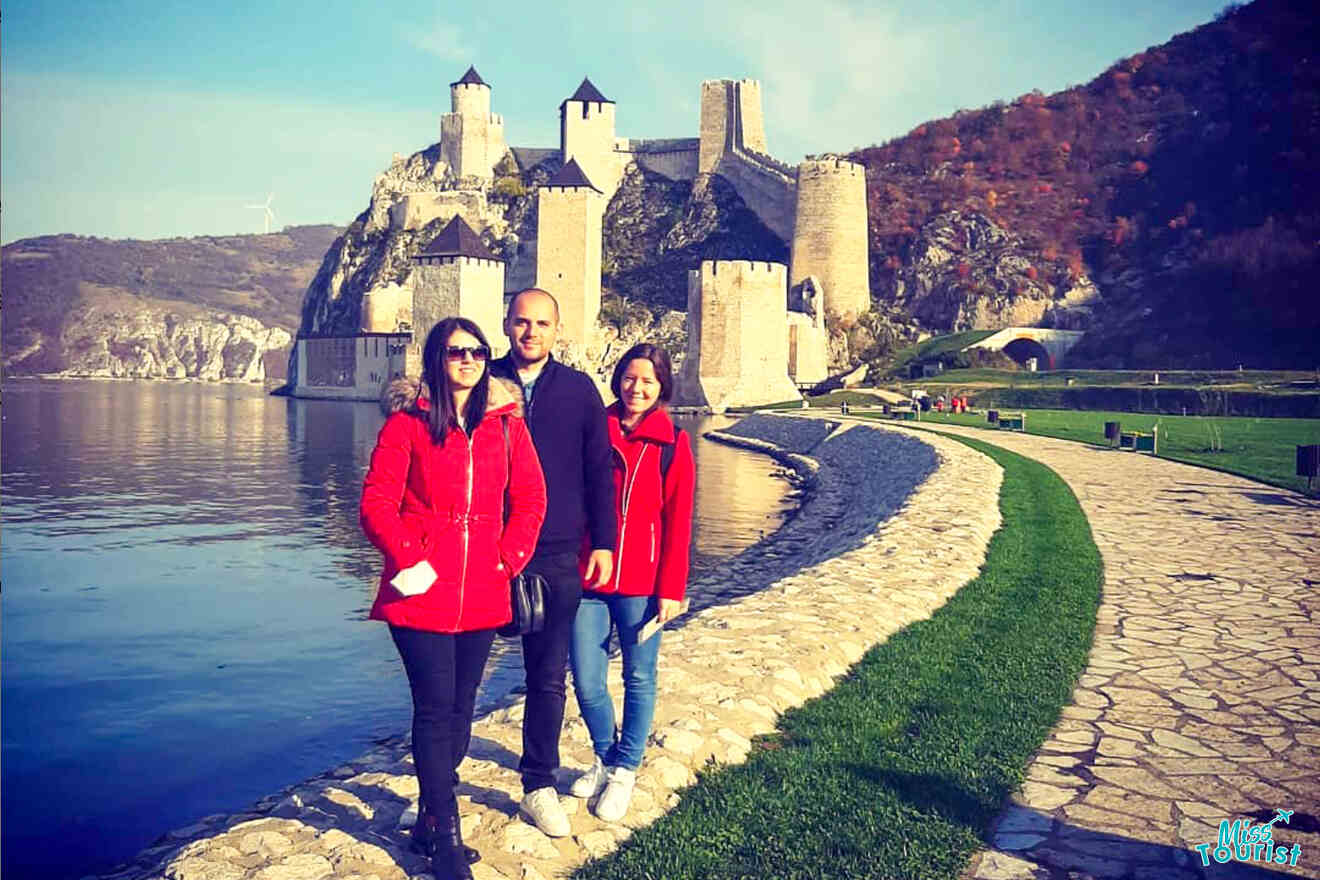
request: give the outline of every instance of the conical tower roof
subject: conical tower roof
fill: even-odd
[[[489,87],[480,76],[473,65],[469,67],[462,78],[456,82],[450,83],[451,87],[456,85],[465,84],[470,84],[481,85]]]
[[[560,187],[575,188],[583,187],[602,192],[592,184],[574,158],[570,158],[569,161],[544,185],[550,187]]]
[[[455,216],[426,248],[417,254],[418,257],[434,257],[463,256],[488,260],[503,262],[486,247],[477,234],[465,221],[460,214]]]
[[[600,103],[615,103],[603,95],[591,82],[588,78],[584,77],[582,82],[572,96],[571,96],[564,102],[573,101],[587,103],[593,102]]]

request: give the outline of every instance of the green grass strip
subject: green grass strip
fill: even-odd
[[[983,442],[961,440],[999,462],[1005,471],[999,499],[1004,523],[991,540],[982,572],[928,620],[910,625],[870,651],[830,692],[782,716],[776,733],[758,739],[745,765],[710,765],[673,810],[633,836],[611,855],[581,867],[579,878],[757,878],[954,878],[983,843],[990,824],[1022,780],[1026,766],[1056,721],[1084,667],[1093,636],[1103,568],[1086,519],[1069,487],[1046,466]]]
[[[1105,421],[1118,421],[1123,429],[1148,433],[1158,424],[1160,457],[1234,474],[1307,494],[1307,479],[1295,475],[1296,445],[1320,444],[1320,419],[1185,416],[1120,412],[1029,409],[1025,411],[1027,433],[1107,446],[1103,433]],[[923,412],[922,424],[956,424],[992,430],[983,414],[946,414]],[[1309,494],[1320,494],[1320,481]]]

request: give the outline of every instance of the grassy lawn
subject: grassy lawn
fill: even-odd
[[[777,733],[759,740],[744,766],[711,766],[672,811],[634,835],[612,856],[586,864],[576,876],[583,878],[756,878],[955,878],[982,842],[993,819],[1022,780],[1025,767],[1067,702],[1091,645],[1102,577],[1102,565],[1085,518],[1067,485],[1043,465],[978,441],[962,441],[990,455],[1005,468],[1000,503],[1005,523],[992,539],[982,572],[927,621],[913,624],[872,649],[829,693],[783,715]]]
[[[994,330],[974,330],[930,338],[919,343],[895,351],[888,369],[895,373],[901,371],[910,361],[931,358],[944,354],[954,353],[999,332]]]
[[[1204,417],[1072,410],[1026,410],[1026,429],[1030,433],[1106,446],[1102,428],[1106,421],[1118,421],[1124,430],[1148,432],[1158,423],[1160,429],[1159,456],[1245,476],[1268,484],[1306,492],[1306,479],[1295,476],[1295,446],[1320,443],[1320,420],[1306,419]],[[959,424],[988,428],[984,414],[966,415],[937,414],[933,412],[922,413],[922,424]],[[1209,451],[1216,444],[1222,448],[1221,452]]]
[[[958,386],[1034,387],[1067,386],[1070,379],[1074,384],[1116,387],[1127,386],[1216,388],[1225,387],[1259,388],[1265,386],[1279,386],[1294,383],[1314,389],[1317,378],[1315,371],[1180,371],[1060,370],[1033,372],[1022,370],[978,369],[958,369],[922,379],[903,380],[905,385]],[[1160,385],[1154,385],[1153,378],[1158,372]]]

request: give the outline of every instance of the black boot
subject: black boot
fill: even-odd
[[[444,839],[441,820],[419,805],[419,813],[418,818],[410,833],[411,841],[411,847],[417,852],[432,857],[431,844],[434,840],[444,847],[448,847],[448,841]],[[464,846],[464,854],[468,863],[477,863],[481,858],[479,852],[473,848]]]
[[[432,871],[437,880],[475,880],[470,867],[469,848],[463,844],[460,821],[456,813],[440,818],[440,835],[435,840],[431,848]]]

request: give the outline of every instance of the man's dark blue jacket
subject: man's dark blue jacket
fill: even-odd
[[[544,474],[548,498],[546,514],[537,546],[537,553],[579,552],[584,532],[589,534],[591,549],[615,550],[617,536],[611,450],[603,400],[589,376],[550,357],[534,384],[531,402],[525,406],[525,414]],[[511,354],[491,362],[491,373],[521,383]]]

